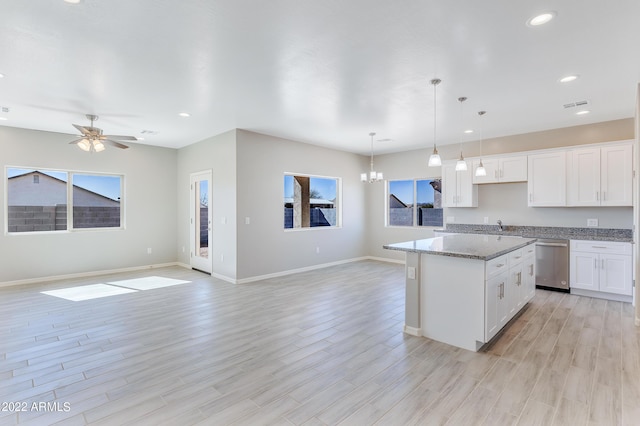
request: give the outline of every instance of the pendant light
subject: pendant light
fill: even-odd
[[[371,138],[371,149],[370,166],[370,170],[369,174],[365,173],[361,173],[361,182],[367,182],[371,183],[381,181],[383,180],[383,173],[374,171],[373,147],[373,138],[377,133],[371,132],[369,134]]]
[[[463,117],[463,103],[468,99],[465,97],[459,97],[458,100],[461,106],[460,111],[461,134],[460,139],[460,156],[456,164],[455,169],[457,171],[467,171],[467,164],[463,156],[462,151]]]
[[[480,117],[480,160],[479,165],[476,169],[475,172],[475,176],[482,177],[482,176],[486,176],[486,170],[482,162],[482,144],[483,140],[482,123],[482,116],[487,113],[485,112],[487,111],[479,111],[478,114]]]
[[[434,134],[433,141],[433,152],[430,156],[428,162],[428,167],[434,167],[441,166],[442,163],[436,147],[436,86],[441,83],[441,79],[432,79],[431,82],[434,88],[434,96],[433,98],[434,102],[433,115],[434,119],[433,130]]]

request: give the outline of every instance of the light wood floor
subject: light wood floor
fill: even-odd
[[[57,402],[61,411],[0,412],[0,424],[193,425],[322,424],[369,425],[441,424],[452,425],[640,425],[640,330],[634,326],[631,305],[539,290],[530,305],[485,352],[473,353],[426,339],[403,335],[404,286],[402,265],[365,261],[246,285],[231,285],[197,272],[176,267],[85,279],[0,289],[0,401],[22,403]],[[39,291],[154,275],[191,280],[188,284],[79,302],[73,302],[45,295]]]

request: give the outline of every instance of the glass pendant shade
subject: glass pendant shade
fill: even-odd
[[[100,152],[104,150],[105,148],[104,144],[100,141],[99,140],[95,140],[93,143],[93,144],[95,151],[96,152]]]
[[[438,152],[434,145],[434,149],[433,152],[430,156],[428,162],[428,166],[430,167],[434,167],[441,166],[442,164],[441,158],[438,153]]]
[[[466,171],[467,169],[467,164],[461,153],[461,155],[457,162],[456,163],[455,170],[458,171]]]
[[[475,172],[475,176],[479,177],[486,176],[486,170],[481,160],[480,161],[479,165],[476,169]]]

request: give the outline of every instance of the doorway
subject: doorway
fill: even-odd
[[[212,172],[210,170],[191,174],[190,184],[190,264],[192,268],[208,273],[212,272],[211,248],[212,232],[211,183]]]

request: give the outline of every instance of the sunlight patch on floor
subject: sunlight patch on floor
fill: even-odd
[[[91,285],[86,285],[82,286],[65,288],[61,289],[41,292],[40,293],[73,301],[81,301],[123,294],[137,292],[137,290],[104,284],[93,284]]]
[[[190,281],[181,280],[155,276],[140,278],[109,282],[108,284],[139,290],[148,290],[190,283]]]

